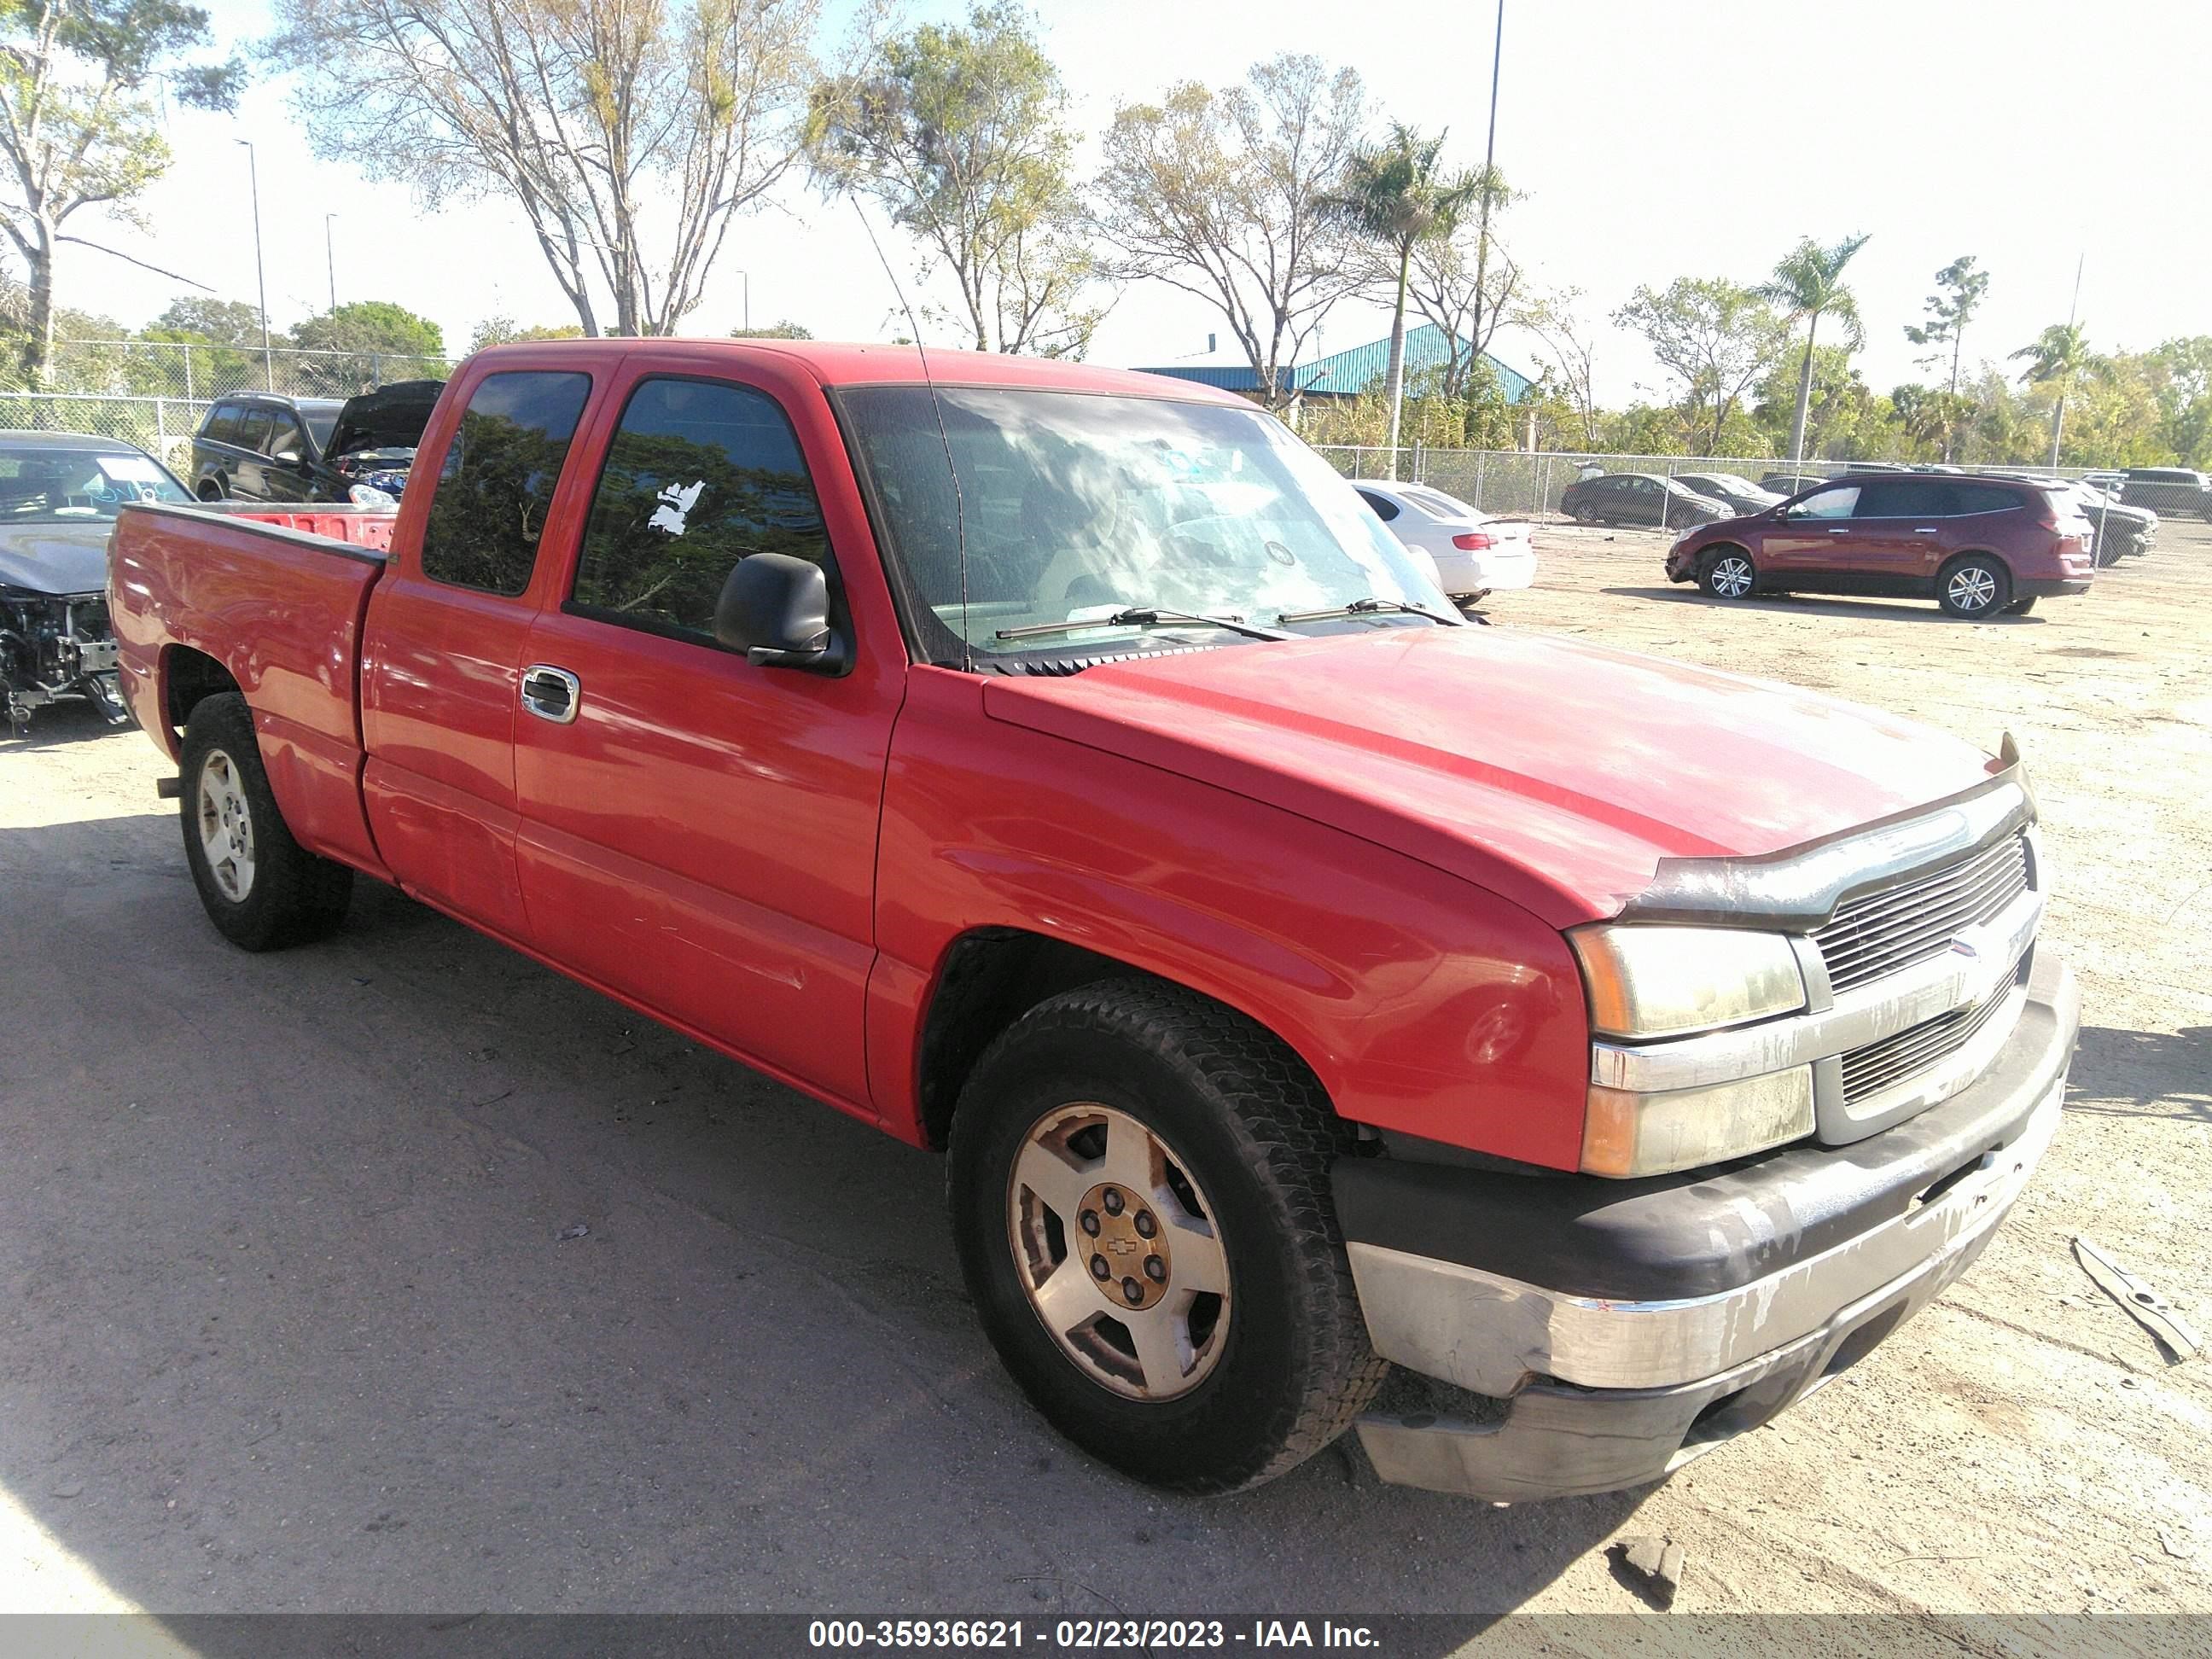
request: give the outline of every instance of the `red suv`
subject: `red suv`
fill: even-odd
[[[1967,619],[2028,611],[2039,598],[2085,592],[2094,578],[2093,526],[2067,495],[2030,481],[1884,475],[1846,477],[1812,489],[1760,514],[1692,529],[1672,544],[1664,567],[1671,582],[1696,581],[1714,599],[1741,599],[1755,592],[1806,592],[1933,598],[1952,616]]]

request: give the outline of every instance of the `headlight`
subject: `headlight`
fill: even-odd
[[[348,493],[350,501],[356,505],[369,507],[387,507],[397,505],[397,498],[386,490],[366,484],[357,483],[350,487]]]
[[[1589,996],[1593,1029],[1601,1036],[1634,1040],[1689,1034],[1799,1010],[1805,1006],[1807,991],[1789,939],[1778,933],[1714,928],[1631,924],[1583,927],[1567,935],[1579,958]]]
[[[1580,1168],[1588,1174],[1618,1178],[1657,1176],[1741,1157],[1809,1135],[1815,1127],[1811,1066],[1801,1066],[1714,1086],[1656,1094],[1639,1094],[1599,1086],[1589,1089]]]

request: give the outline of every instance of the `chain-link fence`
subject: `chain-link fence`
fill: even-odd
[[[1580,478],[1604,474],[1637,474],[1669,479],[1686,475],[1722,475],[1790,495],[1814,481],[1867,469],[1852,463],[1812,460],[1796,464],[1771,458],[1705,458],[1664,455],[1590,454],[1587,453],[1451,450],[1415,446],[1395,450],[1377,447],[1319,447],[1319,452],[1347,477],[1424,483],[1494,515],[1554,516],[1566,489]],[[2002,468],[1994,464],[1976,470],[2015,471],[2058,478],[2083,477],[2086,469],[2054,469],[2031,462]]]
[[[250,347],[135,340],[64,342],[55,349],[46,392],[0,392],[0,428],[90,433],[131,442],[180,470],[189,465],[190,441],[213,401],[228,393],[268,390],[291,397],[343,398],[397,380],[448,378],[458,360],[444,356],[370,351],[352,352]]]

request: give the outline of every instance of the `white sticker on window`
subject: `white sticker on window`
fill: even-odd
[[[694,508],[707,486],[704,479],[685,486],[666,486],[659,492],[658,499],[660,503],[648,520],[648,527],[659,529],[678,538],[685,532],[689,513]]]
[[[100,454],[95,459],[100,470],[112,481],[151,483],[161,483],[162,475],[156,463],[145,456],[125,454]]]

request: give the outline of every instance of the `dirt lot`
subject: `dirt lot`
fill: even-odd
[[[2008,727],[2027,753],[2060,875],[2048,933],[2082,975],[2087,1017],[2065,1128],[2032,1192],[1969,1278],[1834,1388],[1651,1492],[1502,1510],[1377,1486],[1356,1455],[1329,1454],[1261,1492],[1211,1502],[1162,1499],[1086,1463],[1026,1412],[969,1319],[941,1219],[937,1164],[708,1055],[385,890],[366,890],[334,943],[257,959],[222,946],[198,912],[147,741],[58,713],[0,768],[0,1607],[879,1610],[988,1613],[1633,1610],[1599,1552],[1621,1532],[1665,1532],[1688,1547],[1684,1610],[2212,1610],[2212,1393],[2206,1360],[2173,1368],[2073,1264],[2069,1240],[2087,1231],[2209,1328],[2205,1191],[2212,1172],[2212,536],[2201,526],[2032,617],[1970,628],[1920,605],[1785,599],[1724,609],[1661,581],[1655,534],[1548,530],[1540,587],[1490,605],[1500,624],[1572,633],[1822,688],[1935,722],[1991,747]]]

